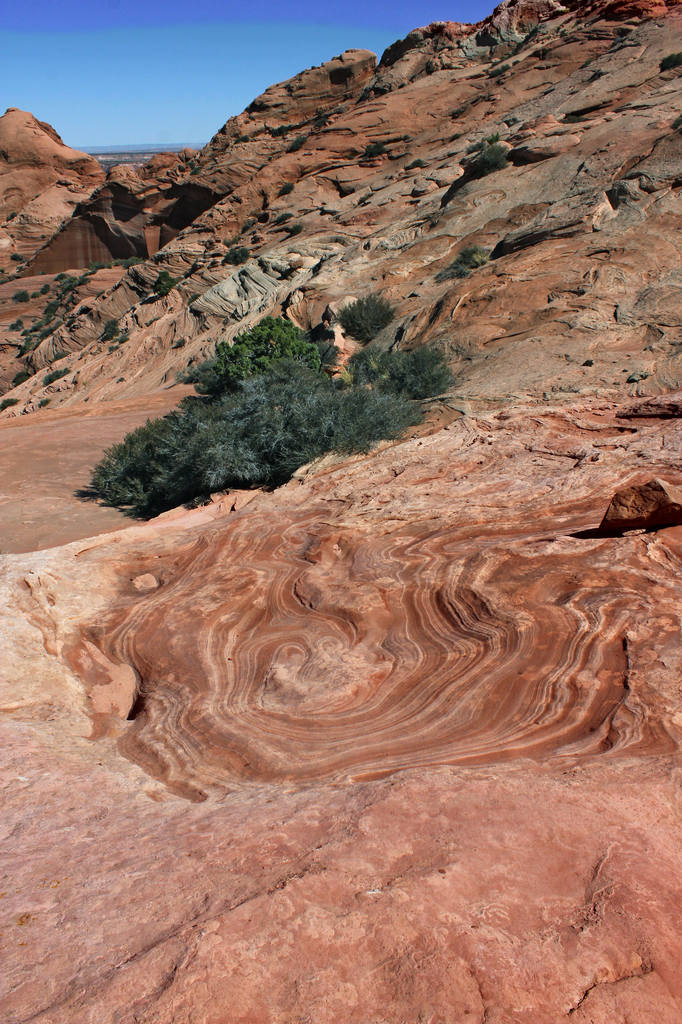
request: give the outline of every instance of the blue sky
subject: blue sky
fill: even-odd
[[[422,0],[418,3],[401,0],[366,2],[347,0],[340,6],[302,0],[286,4],[265,0],[250,0],[249,4],[211,0],[96,0],[87,4],[81,0],[25,0],[24,4],[5,5],[0,33],[0,114],[7,106],[18,106],[53,124],[67,144],[81,148],[122,144],[202,143],[268,86],[354,46],[378,52],[413,28],[438,19],[476,21],[489,14],[495,4],[471,0]]]

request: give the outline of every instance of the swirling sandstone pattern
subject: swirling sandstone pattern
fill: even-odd
[[[106,625],[103,653],[109,664],[128,666],[136,680],[121,716],[132,719],[120,742],[122,752],[177,790],[200,799],[213,787],[244,781],[360,781],[427,765],[492,763],[524,757],[581,756],[675,749],[657,709],[649,708],[632,680],[632,644],[643,620],[662,647],[674,647],[678,626],[672,618],[679,567],[664,535],[604,539],[576,536],[584,526],[597,525],[619,480],[620,457],[657,466],[650,446],[654,435],[679,443],[679,422],[650,425],[623,435],[623,428],[588,409],[589,430],[573,424],[570,412],[460,421],[434,435],[389,448],[372,460],[372,487],[368,491],[365,459],[255,502],[164,564],[162,586],[124,602]],[[85,637],[92,646],[102,629]],[[156,555],[148,568],[158,575]]]

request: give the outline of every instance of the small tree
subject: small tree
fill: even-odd
[[[223,340],[217,344],[214,357],[204,362],[186,374],[184,380],[195,384],[196,390],[201,394],[215,397],[235,389],[242,380],[265,373],[273,363],[283,360],[289,360],[306,365],[315,370],[320,368],[320,354],[317,346],[311,343],[296,325],[282,318],[265,317],[258,325],[236,336],[232,344]]]

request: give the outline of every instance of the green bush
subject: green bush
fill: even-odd
[[[8,330],[15,331],[21,331],[24,325],[23,320],[19,318],[11,323],[8,328]]]
[[[402,394],[411,399],[423,399],[441,394],[451,386],[453,379],[441,350],[425,345],[412,351],[379,352],[371,349],[364,349],[354,354],[349,361],[347,369],[352,381],[357,385],[369,386],[385,393]]]
[[[491,144],[486,143],[475,160],[471,165],[469,171],[470,178],[479,178],[483,177],[508,166],[507,149],[497,141]]]
[[[108,320],[105,324],[101,337],[101,341],[106,342],[114,339],[119,333],[118,321],[114,318]]]
[[[22,369],[15,375],[12,381],[12,387],[18,386],[30,378],[31,374],[26,370]]]
[[[675,52],[677,53],[672,53],[665,57],[660,63],[660,71],[663,72],[670,69],[682,66],[682,52]]]
[[[10,260],[18,262],[22,262],[24,258],[21,254],[17,253],[12,253],[10,256]]]
[[[363,154],[363,159],[372,159],[385,153],[387,148],[383,142],[375,142],[367,145]]]
[[[16,292],[12,295],[12,300],[16,302],[23,303],[28,302],[30,297],[28,291],[24,289]]]
[[[42,286],[40,290],[40,294],[45,295],[43,294],[48,294],[50,290],[50,285],[47,283]]]
[[[266,317],[258,325],[236,336],[233,343],[222,341],[217,344],[214,357],[185,373],[184,382],[193,383],[200,394],[216,397],[234,389],[244,380],[252,376],[264,374],[275,363],[283,359],[304,364],[315,370],[320,368],[320,355],[317,347],[309,341],[298,327],[289,321],[280,318]]]
[[[15,398],[4,398],[0,403],[0,411],[3,411],[8,408],[18,404],[19,400]]]
[[[276,217],[273,223],[275,226],[280,225],[285,223],[292,218],[293,214],[289,212],[283,212]]]
[[[303,231],[304,227],[301,222],[297,222],[297,223],[290,225],[287,229],[290,236],[298,235]]]
[[[502,75],[511,69],[509,64],[502,64],[490,70],[489,77],[494,78]]]
[[[52,383],[68,374],[71,369],[67,366],[60,369],[56,369],[51,371],[44,377],[42,382],[43,386],[47,386]]]
[[[39,400],[38,406],[39,408],[43,408],[47,406],[50,402],[51,401],[50,397],[45,397]]]
[[[464,248],[450,265],[436,275],[436,280],[440,282],[447,280],[464,278],[469,276],[471,271],[487,263],[489,259],[489,252],[478,246],[469,246]]]
[[[290,182],[285,182],[280,188],[278,194],[279,197],[283,197],[291,193],[294,188],[294,184]]]
[[[678,130],[682,129],[682,113],[673,121],[672,126],[673,130]]]
[[[287,152],[295,152],[301,149],[304,145],[307,140],[307,136],[303,135],[299,135],[291,142],[287,148]]]
[[[405,167],[406,170],[419,169],[427,167],[427,163],[421,158],[417,158]]]
[[[326,375],[300,362],[281,361],[260,375],[243,380],[237,390],[214,401],[186,400],[182,408],[159,420],[149,421],[107,452],[92,474],[92,488],[107,502],[144,517],[206,495],[215,490],[232,487],[277,486],[287,481],[298,467],[329,451],[351,452],[368,450],[377,440],[397,437],[411,424],[422,418],[419,407],[402,396],[364,388],[338,389]]]
[[[338,319],[346,333],[360,341],[366,343],[370,341],[386,326],[394,319],[395,311],[389,302],[381,297],[374,294],[370,294],[344,306],[339,310]]]
[[[174,288],[177,283],[176,279],[172,278],[167,270],[163,270],[159,274],[154,284],[154,292],[160,296],[165,296]]]
[[[242,264],[248,260],[250,256],[250,250],[244,246],[236,246],[229,249],[229,250],[223,259],[223,264],[238,265]]]

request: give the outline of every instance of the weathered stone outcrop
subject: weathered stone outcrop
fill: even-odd
[[[15,255],[27,258],[68,219],[77,204],[87,197],[104,178],[104,171],[92,156],[67,147],[52,126],[38,120],[30,113],[10,107],[0,119],[0,270],[12,267],[10,256]]]

